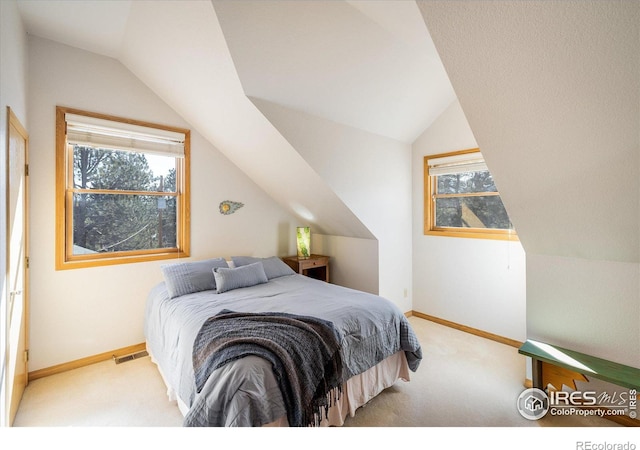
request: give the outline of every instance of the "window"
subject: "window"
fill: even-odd
[[[189,256],[189,179],[190,131],[66,108],[58,107],[56,113],[56,269],[66,269],[174,258]]]
[[[517,236],[490,173],[478,148],[456,152],[425,157],[425,234],[433,235],[480,238],[517,240]]]

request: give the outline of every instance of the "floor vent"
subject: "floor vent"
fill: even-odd
[[[141,351],[136,353],[135,353],[118,357],[117,358],[114,354],[113,358],[116,364],[124,363],[125,362],[144,357],[148,356],[148,352],[146,351]]]

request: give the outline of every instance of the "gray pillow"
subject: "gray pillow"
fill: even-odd
[[[213,272],[216,282],[216,289],[217,293],[223,293],[234,289],[252,286],[269,282],[261,262],[254,263],[234,268],[214,268]]]
[[[292,269],[283,261],[279,258],[275,256],[266,258],[262,258],[246,256],[231,256],[235,266],[238,267],[257,262],[262,262],[266,275],[269,280],[278,277],[295,274],[296,272]]]
[[[213,274],[213,269],[219,267],[228,267],[227,261],[223,258],[216,258],[207,260],[169,264],[162,265],[161,268],[170,297],[172,298],[196,292],[207,290],[216,290],[215,278]]]

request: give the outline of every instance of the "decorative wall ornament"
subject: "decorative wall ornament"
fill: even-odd
[[[220,213],[224,215],[228,215],[232,214],[242,207],[244,206],[244,204],[239,202],[229,201],[227,200],[220,203],[219,208]]]

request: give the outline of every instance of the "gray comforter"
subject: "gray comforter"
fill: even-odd
[[[268,283],[218,294],[213,291],[205,291],[170,299],[163,282],[150,291],[145,314],[145,334],[148,348],[170,386],[190,409],[184,420],[187,426],[258,426],[274,421],[286,414],[283,400],[269,362],[251,355],[214,370],[200,393],[196,394],[192,357],[194,340],[203,323],[210,317],[224,309],[246,312],[280,312],[318,317],[333,323],[341,336],[344,379],[363,372],[397,351],[404,350],[411,370],[417,370],[422,357],[420,345],[406,318],[393,303],[381,297],[315,280],[298,274],[271,279]]]

